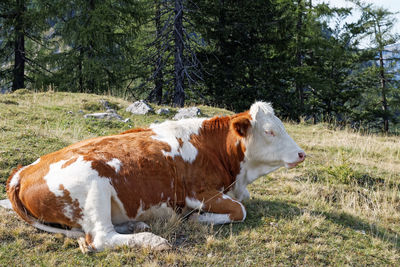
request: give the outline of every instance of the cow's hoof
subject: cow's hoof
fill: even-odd
[[[170,242],[166,242],[166,243],[155,246],[157,247],[152,248],[153,250],[158,251],[166,251],[172,249],[172,246],[168,243]]]
[[[85,237],[80,237],[77,239],[79,246],[79,247],[83,254],[86,254],[94,252],[95,250],[94,248],[86,243]]]
[[[170,250],[172,247],[170,243],[165,239],[164,238],[160,238],[162,239],[160,240],[153,245],[151,247],[152,250],[159,251],[163,251]]]
[[[135,233],[135,237],[131,240],[131,244],[137,246],[137,245],[145,247],[148,247],[153,250],[159,251],[163,251],[171,249],[172,247],[169,242],[165,239],[152,233],[148,232],[144,232],[136,234]]]

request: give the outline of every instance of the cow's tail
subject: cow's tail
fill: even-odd
[[[22,170],[23,167],[20,164],[18,167],[13,170],[7,181],[6,186],[7,195],[15,212],[23,219],[30,224],[33,224],[33,217],[29,215],[25,207],[21,201],[19,197],[20,185],[19,178],[19,174]]]
[[[14,211],[24,220],[33,226],[41,230],[48,232],[55,233],[59,233],[63,234],[68,237],[75,238],[80,237],[86,235],[82,231],[76,230],[70,230],[62,229],[46,225],[42,223],[37,219],[31,215],[29,213],[22,202],[19,197],[20,185],[19,179],[19,174],[23,168],[22,166],[19,166],[13,170],[7,181],[6,188],[8,198],[11,204]]]

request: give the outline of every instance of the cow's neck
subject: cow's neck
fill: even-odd
[[[243,162],[245,149],[244,144],[237,135],[230,130],[230,120],[234,117],[217,117],[204,121],[202,127],[199,137],[204,139],[203,141],[208,144],[208,148],[210,149],[212,154],[216,155],[222,165],[226,175],[221,175],[222,182],[224,189],[230,189],[234,186],[235,180],[241,169],[241,163]]]

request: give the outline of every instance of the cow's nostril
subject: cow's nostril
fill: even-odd
[[[304,152],[299,152],[298,155],[300,159],[304,159],[306,155],[305,154]]]

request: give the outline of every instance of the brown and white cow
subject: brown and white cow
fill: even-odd
[[[259,177],[284,166],[288,168],[294,167],[305,159],[305,154],[287,133],[281,121],[276,117],[270,103],[256,102],[249,111],[231,116],[222,117],[189,119],[152,124],[149,129],[133,129],[117,135],[94,138],[77,143],[42,157],[30,165],[16,170],[7,181],[7,193],[14,209],[25,221],[42,230],[61,233],[74,237],[80,237],[80,242],[92,250],[101,250],[121,245],[136,246],[149,246],[154,249],[166,249],[170,246],[165,239],[148,232],[132,233],[132,228],[139,227],[145,228],[146,224],[138,222],[140,215],[151,207],[162,204],[172,207],[185,207],[203,211],[195,218],[201,222],[219,224],[243,221],[246,216],[246,210],[241,201],[250,197],[246,186]],[[54,227],[53,223],[66,227],[71,230]]]

